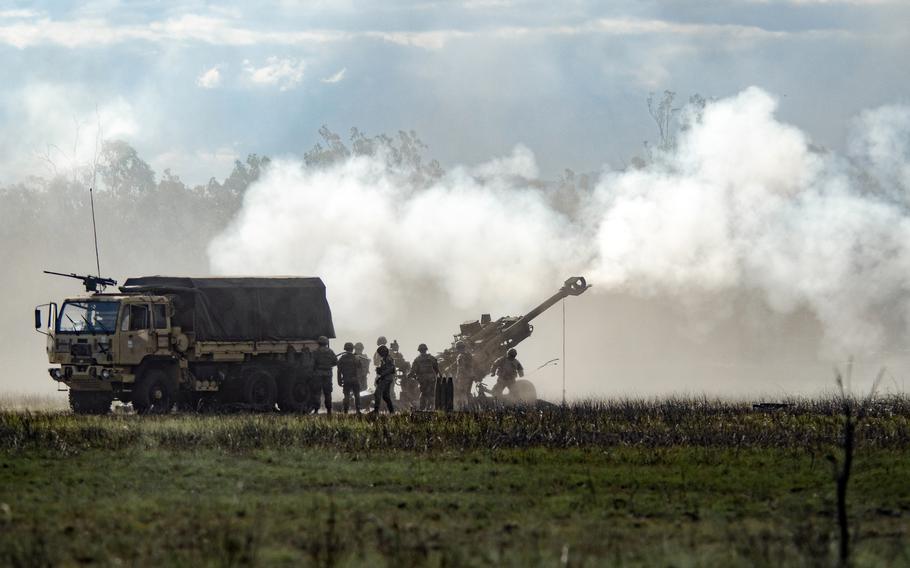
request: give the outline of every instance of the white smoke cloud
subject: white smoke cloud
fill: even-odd
[[[689,292],[716,292],[735,289],[760,292],[772,308],[785,313],[807,306],[823,324],[829,345],[854,350],[871,350],[885,341],[896,310],[904,332],[910,310],[907,276],[910,264],[910,219],[901,206],[869,193],[863,176],[852,175],[844,159],[827,152],[813,151],[805,134],[774,119],[776,99],[754,87],[732,98],[709,105],[701,121],[681,139],[678,151],[661,164],[636,172],[606,174],[597,192],[604,212],[598,231],[594,278],[607,287],[620,287],[650,294],[684,295]],[[874,111],[860,121],[855,152],[875,176],[899,169],[893,141],[910,135],[910,127],[901,131],[881,127],[881,114],[892,115],[894,111]]]
[[[92,163],[102,139],[134,139],[142,132],[134,105],[122,97],[99,97],[96,93],[71,84],[33,83],[14,93],[6,101],[10,111],[20,117],[18,128],[8,128],[0,140],[0,177],[3,181],[16,180],[26,172],[67,175],[74,170]]]
[[[366,328],[375,327],[416,299],[437,291],[457,307],[472,307],[482,296],[505,308],[519,309],[539,290],[542,282],[551,288],[567,270],[566,253],[574,248],[564,220],[550,210],[538,193],[515,185],[516,163],[523,164],[517,171],[527,171],[527,149],[517,148],[513,157],[481,167],[485,177],[481,180],[464,168],[456,168],[430,187],[418,189],[409,185],[407,176],[389,169],[382,158],[357,157],[327,169],[306,169],[297,161],[274,161],[263,179],[250,188],[238,220],[209,246],[213,272],[225,274],[290,274],[321,275],[328,285],[338,320],[357,321]],[[494,163],[504,167],[497,174]]]
[[[463,308],[494,305],[503,311],[521,310],[549,293],[561,279],[575,273],[587,274],[598,290],[680,298],[707,297],[723,302],[739,293],[756,294],[780,314],[809,308],[823,325],[829,346],[861,352],[906,335],[910,313],[910,218],[906,211],[910,110],[892,106],[866,112],[856,121],[848,158],[814,148],[805,133],[775,119],[776,98],[752,87],[733,97],[709,104],[700,119],[681,134],[676,150],[641,170],[605,171],[581,214],[572,220],[552,209],[539,181],[533,153],[519,145],[510,156],[473,167],[456,167],[430,187],[415,186],[406,175],[389,168],[381,158],[354,158],[329,168],[307,169],[295,161],[277,161],[248,193],[240,216],[209,248],[213,271],[224,274],[316,274],[325,278],[339,322],[368,330],[403,311],[416,298],[431,298]]]

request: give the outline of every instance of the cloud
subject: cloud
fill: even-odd
[[[244,60],[244,69],[249,80],[253,83],[263,85],[278,86],[280,91],[286,91],[297,87],[302,81],[304,75],[305,61],[289,58],[280,58],[276,56],[267,57],[265,65],[256,68],[249,60]]]
[[[372,39],[403,46],[431,50],[441,49],[452,41],[483,38],[508,39],[570,35],[600,35],[619,36],[652,34],[656,35],[701,36],[734,40],[778,39],[792,37],[850,37],[848,31],[835,29],[788,31],[766,29],[762,27],[730,24],[695,24],[656,19],[614,18],[591,19],[564,26],[503,26],[484,29],[443,29],[419,31],[381,30],[356,31],[324,29],[289,31],[250,28],[235,20],[217,16],[194,14],[140,24],[116,24],[102,18],[83,18],[67,20],[55,20],[27,11],[16,11],[22,18],[8,23],[0,23],[0,42],[22,49],[34,46],[51,44],[72,48],[117,44],[132,41],[146,41],[155,43],[192,42],[229,46],[278,45],[312,45],[364,39]]]
[[[343,68],[337,72],[329,77],[321,79],[321,82],[331,84],[337,83],[343,80],[345,76],[346,72],[346,68]]]
[[[5,19],[26,19],[35,18],[41,15],[40,12],[28,9],[10,9],[8,10],[0,10],[0,20]]]
[[[742,0],[746,3],[759,4],[784,4],[805,5],[844,4],[864,6],[881,5],[899,5],[903,3],[903,0]]]
[[[216,65],[202,73],[197,79],[196,84],[200,87],[206,89],[213,89],[219,87],[222,82],[222,78],[220,70],[220,66]]]

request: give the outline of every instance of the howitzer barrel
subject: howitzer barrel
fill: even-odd
[[[567,279],[560,290],[527,313],[506,330],[507,331],[514,328],[519,329],[526,326],[534,319],[543,313],[561,300],[569,296],[577,296],[583,293],[589,288],[584,277],[576,276]]]

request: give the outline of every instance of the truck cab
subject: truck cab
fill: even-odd
[[[37,307],[35,317],[36,328],[40,330],[45,321],[47,340],[47,352],[49,363],[60,366],[49,368],[50,377],[70,388],[73,407],[109,406],[118,393],[130,390],[135,378],[135,369],[149,357],[172,358],[171,344],[172,330],[170,320],[172,309],[167,296],[145,295],[96,294],[89,296],[66,299],[59,307],[54,303]]]

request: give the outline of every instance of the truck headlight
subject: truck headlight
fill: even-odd
[[[107,380],[111,378],[112,374],[111,370],[106,368],[101,370],[100,375],[101,379],[103,380]]]
[[[54,380],[61,380],[61,379],[63,375],[62,370],[59,368],[51,368],[50,370],[49,368],[49,373]]]

